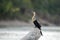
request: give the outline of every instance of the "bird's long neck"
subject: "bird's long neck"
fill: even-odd
[[[35,21],[36,19],[36,14],[34,14],[32,18],[32,21]]]

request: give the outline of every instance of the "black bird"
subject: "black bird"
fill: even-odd
[[[40,31],[41,35],[43,35],[41,31],[41,26],[38,22],[36,18],[36,14],[37,13],[33,12],[32,22],[34,23],[36,29],[37,27]]]
[[[24,37],[20,40],[37,40],[41,37],[42,33],[41,30],[41,26],[38,22],[37,17],[36,19],[36,14],[37,13],[33,12],[32,22],[34,23],[35,27],[35,28]]]

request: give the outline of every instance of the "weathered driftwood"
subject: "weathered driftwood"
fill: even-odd
[[[41,37],[40,30],[37,28],[35,28],[30,32],[23,38],[20,40],[37,40]]]

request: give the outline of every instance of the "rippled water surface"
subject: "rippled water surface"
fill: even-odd
[[[20,40],[25,36],[31,31],[33,30],[33,27],[10,27],[6,28],[0,28],[0,40]],[[43,36],[40,37],[39,40],[60,40],[60,27],[42,27]]]

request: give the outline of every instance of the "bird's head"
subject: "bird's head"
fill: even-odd
[[[37,15],[35,14],[37,13],[33,12],[32,21],[36,20],[35,16]]]
[[[37,15],[35,14],[37,13],[33,12],[33,16]]]

